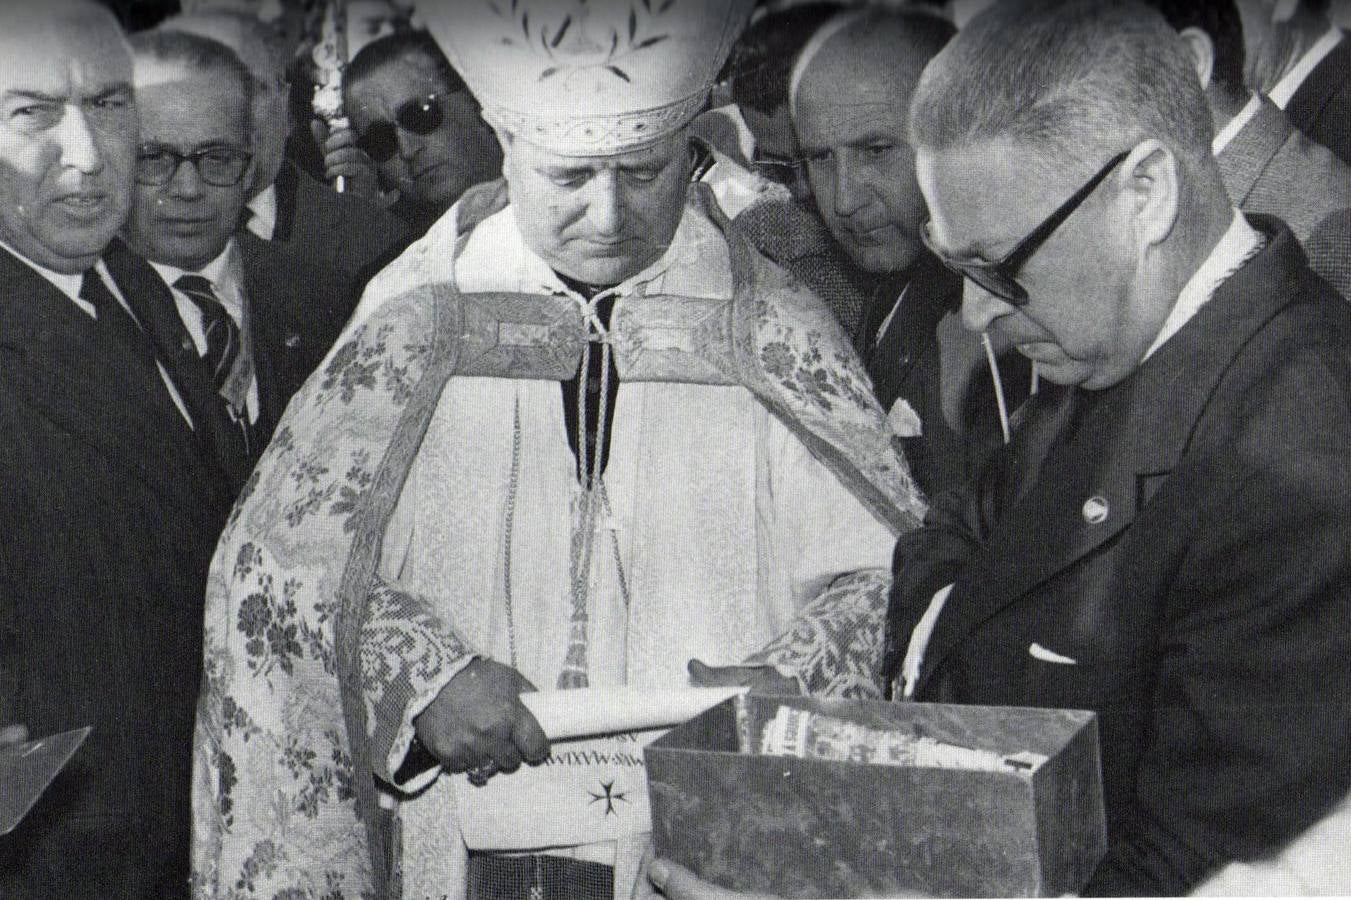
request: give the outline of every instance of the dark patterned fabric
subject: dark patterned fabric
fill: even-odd
[[[508,856],[488,853],[471,853],[469,863],[467,900],[614,900],[614,868],[607,865],[545,855]]]
[[[1246,212],[1264,213],[1282,219],[1300,241],[1306,240],[1317,224],[1334,211],[1351,206],[1351,169],[1324,147],[1311,141],[1294,127],[1284,113],[1264,97],[1261,108],[1216,157],[1227,190],[1234,204]]]
[[[1333,213],[1316,227],[1304,246],[1312,269],[1333,286],[1344,298],[1351,299],[1351,208]]]
[[[862,351],[867,301],[872,279],[857,269],[839,247],[816,212],[805,204],[790,200],[773,200],[752,205],[737,217],[736,223],[758,250],[802,280],[831,310],[856,348]]]
[[[1285,111],[1295,126],[1316,142],[1330,149],[1344,162],[1351,166],[1351,45],[1344,36],[1342,41],[1314,68],[1293,95]]]

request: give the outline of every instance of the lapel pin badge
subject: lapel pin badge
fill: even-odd
[[[1110,508],[1108,500],[1100,495],[1093,495],[1085,501],[1082,508],[1082,516],[1085,522],[1092,524],[1100,524],[1109,518]]]
[[[285,346],[289,349],[296,349],[300,346],[301,340],[301,336],[297,333],[292,332],[287,335],[284,341]]]

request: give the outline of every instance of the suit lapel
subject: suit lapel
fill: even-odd
[[[1226,189],[1235,206],[1244,206],[1260,178],[1294,131],[1294,127],[1284,113],[1263,96],[1255,114],[1216,157]]]
[[[866,331],[876,341],[867,358],[869,372],[874,378],[879,396],[892,396],[903,393],[901,389],[927,352],[937,352],[937,343],[933,336],[942,317],[953,308],[953,296],[960,303],[960,279],[926,252],[912,267],[910,279],[890,297],[892,302],[873,303],[869,315],[875,318]],[[894,306],[895,310],[888,323],[886,317]],[[878,333],[884,325],[886,330]]]
[[[281,273],[277,262],[280,258],[272,246],[253,235],[241,231],[235,236],[239,245],[245,301],[247,305],[256,380],[261,408],[256,430],[264,441],[271,435],[284,410],[283,392],[281,387],[278,354],[285,351],[269,338],[277,326],[273,320],[278,303],[274,301],[274,291],[278,288],[296,290],[291,283],[279,284]]]
[[[1299,279],[1304,256],[1291,232],[1274,218],[1249,215],[1250,222],[1270,237],[1269,247],[1225,283],[1191,321],[1126,380],[1102,392],[1079,391],[1069,405],[1027,422],[1015,442],[1010,472],[998,492],[1008,509],[997,513],[991,535],[962,572],[926,649],[920,688],[967,635],[992,616],[1095,551],[1131,525],[1143,501],[1144,478],[1169,474],[1185,453],[1197,423],[1230,363],[1252,334],[1289,301],[1293,279]]]
[[[22,396],[26,403],[79,441],[94,448],[118,468],[129,471],[155,491],[173,497],[181,487],[198,495],[197,503],[214,496],[191,430],[173,403],[151,356],[136,357],[101,336],[96,322],[42,276],[9,253],[0,250],[0,282],[6,286],[0,294],[0,353],[12,360],[5,363],[6,378]]]
[[[298,170],[290,161],[283,163],[273,184],[275,201],[275,224],[271,238],[271,242],[284,243],[289,241],[295,224],[296,210],[300,185],[300,178]]]
[[[105,261],[136,315],[155,343],[157,353],[168,369],[193,419],[196,441],[221,477],[236,491],[242,486],[249,472],[248,460],[242,456],[242,444],[236,426],[229,419],[214,383],[180,317],[170,289],[149,265],[116,240],[105,254]]]

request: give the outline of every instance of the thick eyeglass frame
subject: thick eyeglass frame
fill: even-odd
[[[1112,157],[1100,170],[1001,259],[989,262],[961,260],[946,256],[933,245],[929,229],[930,223],[926,222],[921,231],[922,242],[946,267],[1014,306],[1025,306],[1029,300],[1028,292],[1017,280],[1017,275],[1026,263],[1055,231],[1077,210],[1118,165],[1128,157],[1131,151],[1126,150]]]
[[[394,120],[378,120],[371,123],[356,139],[355,145],[377,164],[385,163],[398,153],[398,138],[396,129],[401,128],[419,136],[429,135],[441,127],[446,119],[442,101],[445,95],[439,92],[435,92],[411,99],[399,105],[395,111]]]
[[[251,152],[229,147],[207,147],[185,154],[171,147],[159,144],[144,144],[138,150],[136,161],[136,181],[144,185],[162,187],[172,182],[183,163],[190,162],[203,182],[211,186],[226,187],[238,184],[247,170],[253,156]],[[158,153],[173,164],[167,164],[158,169],[148,169],[147,154]]]
[[[767,179],[783,186],[792,187],[806,177],[806,165],[804,160],[798,159],[787,159],[764,156],[757,147],[750,162],[752,169]]]

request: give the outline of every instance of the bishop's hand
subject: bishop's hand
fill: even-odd
[[[492,660],[477,658],[452,678],[428,707],[413,720],[418,739],[445,768],[452,772],[471,772],[471,778],[481,782],[496,772],[512,772],[523,762],[535,764],[545,761],[550,751],[549,742],[532,713],[520,701],[519,694],[536,690],[532,683],[514,668]]]
[[[771,666],[709,666],[697,659],[691,659],[687,666],[693,685],[697,687],[728,687],[741,686],[748,687],[752,693],[767,695],[796,695],[802,692],[796,679],[781,674]]]

